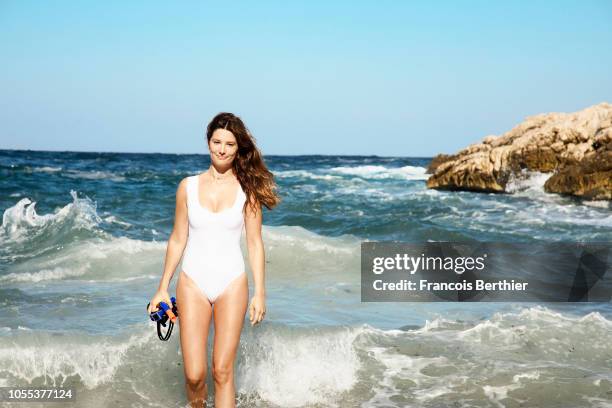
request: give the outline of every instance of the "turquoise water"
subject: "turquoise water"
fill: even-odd
[[[541,188],[547,176],[536,174],[510,185],[515,194],[501,195],[426,190],[424,172],[430,158],[406,158],[339,156],[266,156],[266,162],[275,175],[282,201],[278,208],[264,212],[268,318],[261,326],[244,328],[237,364],[237,383],[240,406],[298,407],[303,406],[521,406],[606,406],[612,395],[612,309],[609,304],[427,303],[360,303],[360,242],[364,240],[537,242],[542,241],[612,241],[612,212],[607,202],[588,202],[547,194]],[[76,386],[81,406],[154,406],[183,406],[185,402],[178,333],[167,344],[159,341],[144,309],[158,284],[174,212],[176,187],[182,178],[205,170],[210,165],[207,156],[195,155],[0,151],[0,205],[4,215],[0,229],[0,353],[0,386],[38,384]]]

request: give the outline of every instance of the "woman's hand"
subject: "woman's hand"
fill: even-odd
[[[262,321],[264,317],[266,312],[265,303],[265,295],[255,295],[251,300],[249,308],[249,318],[252,326]]]
[[[172,303],[169,295],[167,291],[165,290],[158,290],[151,299],[150,303],[148,307],[148,312],[149,314],[160,309],[156,306],[161,302],[165,302],[169,307],[172,307]]]

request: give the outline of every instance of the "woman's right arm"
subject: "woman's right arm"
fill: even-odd
[[[187,241],[188,233],[187,190],[186,192],[187,178],[184,178],[179,184],[176,194],[176,203],[174,224],[172,232],[169,238],[165,258],[163,274],[159,284],[157,292],[152,299],[150,305],[149,312],[157,309],[157,302],[164,301],[170,305],[170,300],[167,292],[170,282],[183,254]]]

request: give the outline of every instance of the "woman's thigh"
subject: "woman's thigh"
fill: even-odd
[[[213,366],[226,369],[230,369],[234,361],[247,308],[248,298],[248,280],[245,272],[241,276],[237,277],[219,297],[215,302],[213,307],[215,333],[213,351]]]
[[[180,338],[181,350],[183,355],[185,374],[188,380],[192,380],[196,378],[201,378],[206,376],[207,357],[207,341],[212,313],[212,306],[201,290],[189,276],[181,271],[177,284],[177,307],[179,316]]]

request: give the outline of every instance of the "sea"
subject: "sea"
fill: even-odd
[[[245,320],[235,368],[238,407],[612,407],[612,308],[609,303],[434,302],[360,302],[360,245],[365,241],[431,242],[435,241],[533,243],[546,242],[612,242],[612,210],[608,201],[585,201],[544,192],[545,174],[533,173],[511,182],[508,194],[439,191],[426,188],[428,158],[361,156],[264,156],[277,182],[281,203],[272,210],[264,210],[263,236],[266,260],[267,319],[252,328]],[[152,407],[185,407],[186,402],[178,326],[167,343],[159,340],[145,307],[158,286],[174,215],[176,189],[182,178],[205,171],[211,165],[208,155],[22,151],[2,150],[0,154],[0,348],[0,387],[63,387],[75,389],[76,402],[4,402],[5,406]],[[214,405],[214,386],[208,368],[209,407]],[[169,289],[174,295],[178,269]]]

